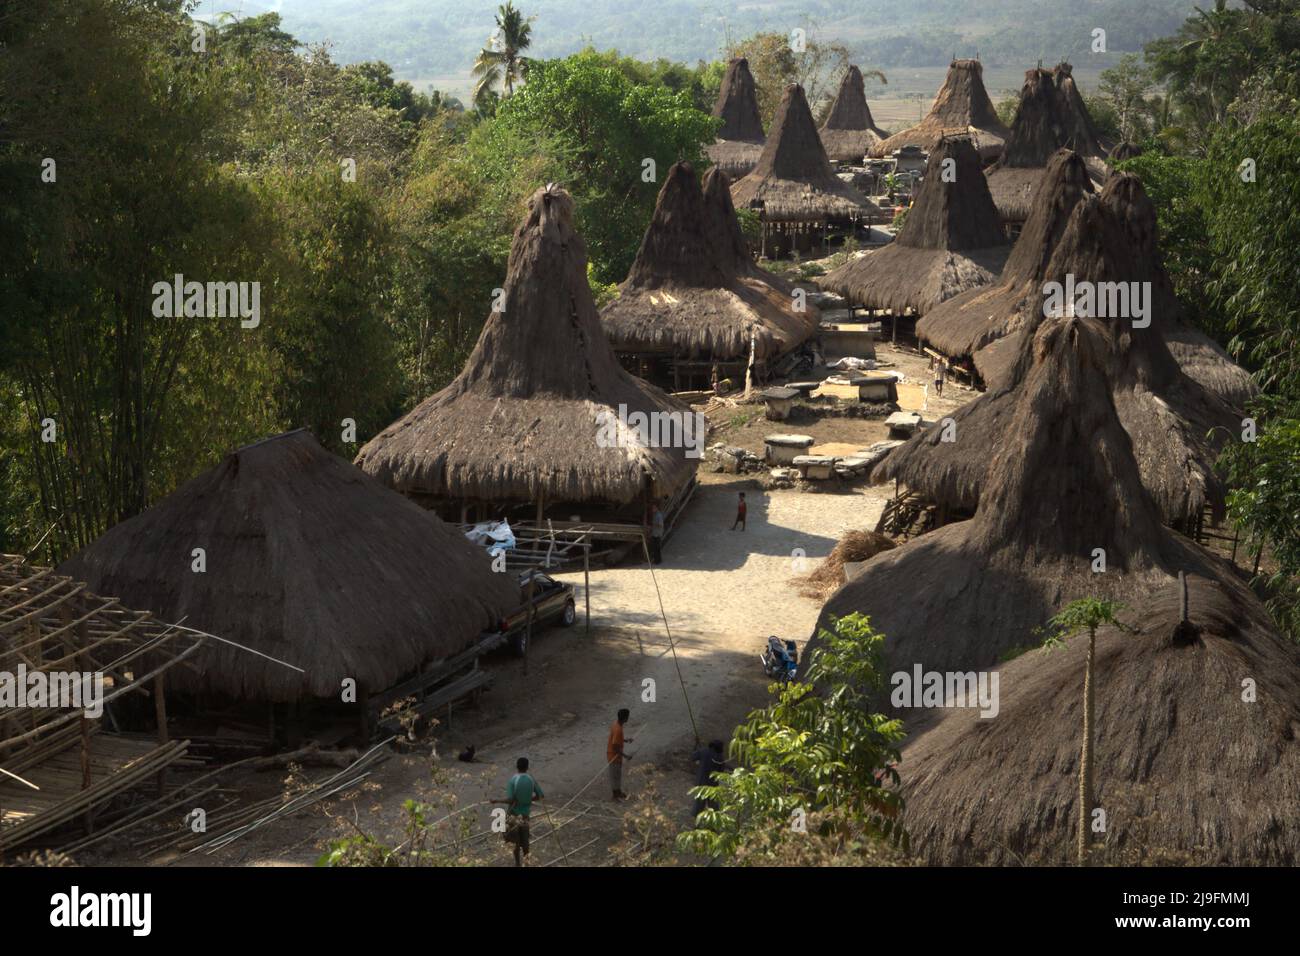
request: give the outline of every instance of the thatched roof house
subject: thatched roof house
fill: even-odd
[[[1057,149],[1068,148],[1081,157],[1093,178],[1097,178],[1094,166],[1102,155],[1090,131],[1090,120],[1073,113],[1066,92],[1057,86],[1057,77],[1051,72],[1040,68],[1026,71],[1016,116],[1001,157],[987,172],[990,190],[1003,222],[1024,223],[1033,207],[1034,195],[1045,174],[1048,163]]]
[[[848,163],[861,163],[870,149],[891,134],[876,127],[866,99],[864,80],[860,69],[855,65],[850,65],[845,73],[834,101],[820,131],[821,141],[830,160]]]
[[[786,90],[771,127],[771,131],[755,169],[732,185],[734,207],[758,209],[765,223],[824,223],[829,221],[880,220],[885,217],[881,210],[836,176],[830,165],[801,86],[792,83]]]
[[[757,163],[766,139],[758,105],[755,83],[746,58],[735,58],[729,61],[712,115],[724,121],[717,140],[705,150],[712,163],[734,180],[748,174]]]
[[[793,288],[753,264],[745,249],[724,173],[712,168],[709,198],[704,193],[689,162],[673,165],[661,189],[653,216],[627,280],[620,286],[618,298],[604,307],[601,322],[616,353],[667,354],[681,358],[729,361],[748,358],[752,339],[755,357],[763,361],[786,354],[816,333],[819,313],[812,305],[796,312]]]
[[[1011,248],[1000,227],[977,154],[967,136],[942,137],[929,157],[926,175],[901,231],[893,243],[847,262],[819,280],[821,286],[844,296],[855,305],[901,313],[908,311],[923,314],[953,296],[992,283],[1004,265]]]
[[[698,460],[686,456],[687,448],[649,443],[634,430],[621,433],[619,443],[604,443],[602,424],[620,412],[688,416],[690,409],[622,369],[602,329],[586,276],[586,245],[574,228],[572,198],[553,184],[533,194],[529,214],[514,235],[504,287],[504,311],[492,312],[464,369],[452,383],[380,433],[361,449],[356,462],[363,470],[403,493],[445,500],[500,502],[607,502],[622,505],[678,490],[693,477]]]
[[[1145,593],[1122,618],[1139,629],[1134,635],[1107,629],[1098,634],[1094,669],[1096,734],[1093,761],[1096,804],[1107,811],[1107,832],[1096,863],[1295,866],[1300,859],[1300,831],[1293,798],[1300,789],[1300,750],[1292,730],[1300,723],[1300,678],[1295,647],[1277,636],[1260,602],[1227,571],[1213,565],[1189,579],[1187,605],[1191,633],[1182,625],[1181,590],[1173,581]],[[1068,865],[1078,816],[1078,765],[1087,636],[1079,635],[1062,650],[1029,652],[1000,667],[1000,710],[994,720],[965,709],[950,709],[930,728],[904,745],[900,767],[907,804],[904,819],[913,851],[930,864]],[[1247,678],[1257,694],[1252,703],[1242,701]]]
[[[1224,490],[1213,466],[1225,436],[1240,426],[1240,417],[1216,395],[1184,375],[1164,340],[1169,300],[1153,294],[1149,327],[1135,329],[1127,318],[1106,318],[1117,344],[1115,372],[1109,379],[1119,419],[1132,443],[1142,481],[1166,524],[1195,525],[1207,505],[1222,510]],[[930,429],[893,450],[872,472],[876,480],[895,479],[954,509],[971,510],[979,502],[990,468],[985,451],[1003,441],[1010,415],[1029,372],[1034,332],[1043,321],[1044,304],[1041,297],[1028,299],[1021,311],[1019,327],[1002,339],[997,373],[985,376],[990,390],[953,414],[960,439],[955,442],[942,442],[942,429]],[[1045,281],[1064,283],[1071,274],[1075,283],[1140,282],[1149,275],[1140,248],[1124,224],[1130,206],[1124,202],[1125,190],[1117,176],[1099,196],[1085,195],[1076,205],[1045,274]]]
[[[966,131],[983,162],[990,162],[1000,155],[1009,130],[1000,120],[983,84],[982,66],[977,59],[952,60],[943,85],[939,91],[928,114],[917,125],[888,137],[873,147],[868,155],[879,158],[886,157],[905,146],[914,145],[928,151],[932,150],[945,133]]]
[[[236,699],[282,702],[337,695],[346,677],[369,691],[387,688],[423,663],[461,652],[518,601],[517,587],[491,570],[489,558],[454,529],[324,449],[301,429],[241,448],[141,514],[115,526],[59,569],[159,616],[243,645],[252,651],[210,640],[196,658],[198,673],[174,672],[172,686],[226,694]],[[197,549],[202,548],[205,571],[194,571]]]
[[[1027,304],[1040,301],[1048,264],[1073,210],[1082,195],[1093,192],[1086,166],[1081,157],[1069,150],[1057,150],[1048,163],[1041,188],[1036,193],[1033,207],[997,281],[985,287],[957,295],[929,311],[917,324],[917,336],[951,358],[970,356],[1019,327],[1020,317]]]

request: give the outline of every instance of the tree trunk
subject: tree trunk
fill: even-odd
[[[1095,656],[1095,628],[1090,628],[1085,672],[1084,691],[1083,738],[1081,754],[1079,781],[1079,815],[1077,848],[1078,864],[1082,866],[1087,865],[1089,838],[1090,815],[1093,805],[1093,771],[1094,693],[1093,672]]]

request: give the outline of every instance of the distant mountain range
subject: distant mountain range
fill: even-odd
[[[716,0],[656,0],[640,4],[622,0],[516,0],[523,13],[534,16],[532,56],[563,56],[590,44],[644,59],[664,58],[689,63],[718,58],[727,38],[739,39],[760,31],[788,32],[802,26],[811,38],[842,41],[864,67],[945,66],[952,55],[976,55],[992,66],[1019,66],[1087,55],[1095,28],[1105,29],[1108,52],[1138,51],[1146,41],[1172,33],[1192,13],[1197,0],[758,0],[727,3]],[[197,13],[239,12],[246,16],[274,9],[282,15],[284,28],[304,42],[329,41],[337,61],[385,60],[402,79],[444,80],[444,89],[466,88],[470,64],[492,29],[497,2],[453,0],[202,0]]]

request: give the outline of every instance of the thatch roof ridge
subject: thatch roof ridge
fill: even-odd
[[[638,498],[648,473],[666,494],[690,479],[698,463],[683,450],[631,441],[613,448],[599,445],[599,417],[625,406],[629,412],[690,414],[685,406],[622,369],[603,331],[587,280],[585,244],[573,225],[573,205],[568,193],[553,184],[533,194],[528,216],[514,235],[504,287],[504,311],[490,313],[477,344],[458,378],[363,446],[356,463],[400,491],[449,497],[497,500],[606,501],[626,503]]]
[[[975,59],[954,59],[928,113],[917,125],[888,137],[871,149],[870,156],[883,157],[907,145],[915,145],[927,150],[932,149],[945,131],[964,130],[970,132],[977,150],[985,161],[996,158],[1001,152],[1009,130],[999,119],[982,81],[982,65]]]
[[[926,174],[905,222],[895,241],[905,247],[962,250],[1008,245],[1004,234],[998,225],[996,213],[980,164],[979,157],[967,135],[943,137],[928,158]],[[951,159],[953,174],[950,179],[944,166]]]
[[[746,58],[741,57],[729,60],[712,114],[725,122],[718,134],[718,139],[749,142],[761,144],[765,138],[756,92],[756,86]]]
[[[790,351],[815,334],[820,314],[814,306],[796,313],[791,286],[756,266],[749,255],[735,215],[725,174],[713,168],[706,177],[706,191],[702,191],[690,163],[678,163],[670,170],[632,270],[618,297],[602,310],[601,322],[615,350],[664,353],[685,357],[730,360],[747,355],[752,341],[757,358],[767,359]]]
[[[1295,865],[1300,858],[1300,831],[1292,808],[1300,777],[1300,752],[1291,729],[1300,724],[1300,674],[1296,648],[1277,636],[1259,601],[1220,567],[1189,577],[1187,607],[1194,638],[1179,641],[1181,590],[1175,581],[1156,588],[1124,615],[1137,634],[1105,629],[1097,636],[1094,771],[1097,803],[1108,810],[1105,861],[1245,865]],[[1078,771],[1081,683],[1088,636],[1078,635],[1063,650],[1029,652],[1000,667],[999,715],[982,720],[976,711],[950,708],[927,730],[904,744],[900,767],[907,803],[904,822],[918,857],[933,865],[1008,864],[1069,865],[1078,811]],[[1241,689],[1248,677],[1257,690],[1255,703],[1241,704]]]
[[[792,83],[787,88],[772,124],[770,134],[754,169],[732,186],[732,198],[737,208],[762,202],[764,218],[800,221],[882,215],[880,210],[835,175],[819,136],[802,87]]]
[[[321,447],[307,431],[299,430],[244,446],[142,513],[113,527],[59,569],[157,614],[301,667],[305,674],[224,643],[210,641],[200,654],[198,675],[180,672],[168,682],[177,688],[210,690],[243,699],[286,701],[304,696],[334,696],[345,677],[373,690],[386,688],[424,662],[460,652],[519,600],[517,587],[491,569],[489,557],[453,528]],[[204,548],[206,571],[192,572],[194,548]]]

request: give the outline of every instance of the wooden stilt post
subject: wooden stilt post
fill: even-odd
[[[584,590],[585,612],[585,636],[589,639],[591,634],[590,621],[590,592],[589,569],[590,541],[588,541],[584,550]]]
[[[82,774],[82,783],[81,787],[83,791],[89,788],[92,782],[91,757],[91,719],[83,714],[80,721],[80,754]],[[84,823],[87,833],[93,832],[93,815],[92,810],[89,806],[84,813]]]
[[[153,690],[158,739],[160,746],[169,743],[169,734],[164,682],[165,672],[161,672],[155,676],[153,683]],[[160,769],[157,778],[157,789],[160,796],[165,792],[166,782],[166,767]]]

